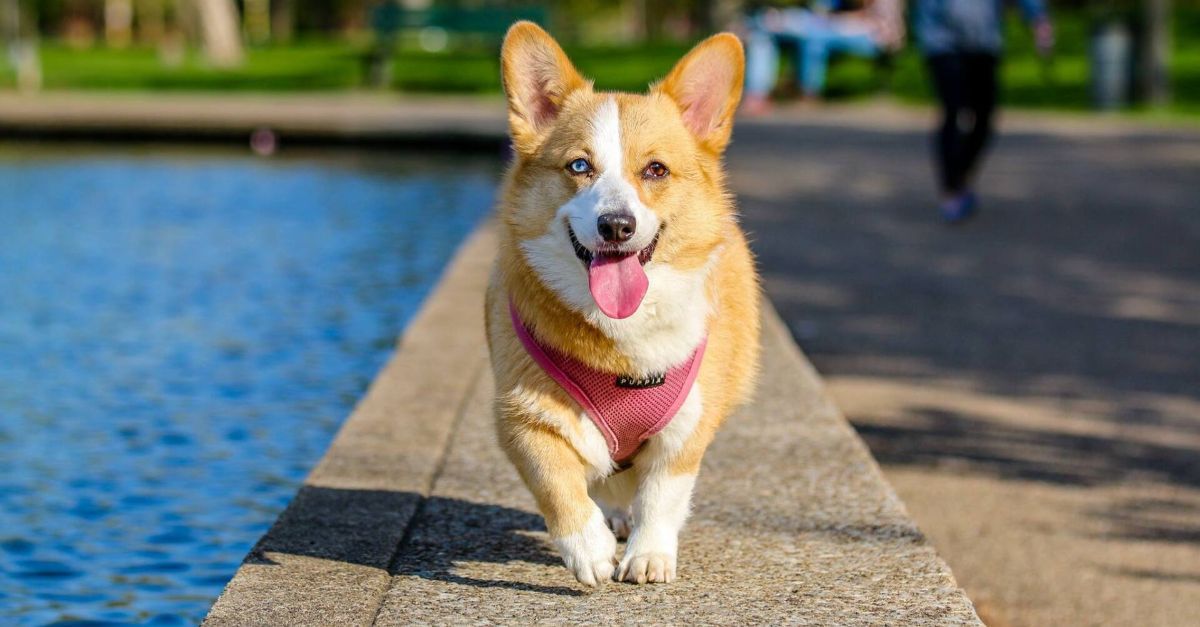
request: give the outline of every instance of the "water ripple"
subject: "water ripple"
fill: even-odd
[[[224,154],[194,156],[74,151],[34,156],[0,151],[0,600],[0,625],[186,625],[200,620],[245,553],[284,506],[367,384],[461,239],[490,207],[496,172],[488,160],[402,158],[346,153],[265,161]]]

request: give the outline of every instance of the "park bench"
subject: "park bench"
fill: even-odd
[[[516,21],[527,20],[546,25],[547,13],[544,7],[530,6],[432,7],[418,10],[405,9],[395,2],[388,1],[376,4],[369,18],[376,41],[367,56],[367,81],[370,86],[385,87],[391,83],[391,68],[398,48],[397,43],[401,34],[407,31],[444,37],[468,38],[475,43],[495,47],[499,59],[499,48],[506,30]]]

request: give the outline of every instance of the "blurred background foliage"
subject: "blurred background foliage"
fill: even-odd
[[[35,89],[303,91],[359,89],[374,85],[406,92],[493,93],[499,90],[497,54],[501,34],[513,19],[528,18],[544,23],[562,41],[576,64],[603,89],[638,90],[665,73],[690,44],[716,29],[736,28],[742,15],[763,6],[798,5],[805,2],[745,2],[733,0],[567,0],[548,2],[480,0],[0,0],[0,28],[7,43],[9,62],[0,66],[0,88],[16,88],[22,62],[36,68]],[[1144,0],[1051,0],[1059,40],[1055,56],[1047,62],[1035,56],[1031,37],[1015,13],[1009,17],[1009,46],[1004,73],[1005,99],[1010,105],[1078,110],[1089,108],[1089,44],[1097,26],[1119,19],[1137,36],[1142,31]],[[885,62],[840,58],[831,66],[827,95],[834,101],[887,93],[905,101],[924,102],[931,96],[919,54],[912,45]],[[1172,0],[1168,25],[1171,112],[1200,116],[1200,0]],[[233,38],[222,43],[210,26],[225,10]],[[226,48],[224,56],[213,53],[217,44]]]

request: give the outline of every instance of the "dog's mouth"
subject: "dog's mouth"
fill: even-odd
[[[622,258],[632,254],[615,248],[598,250],[595,253],[580,243],[569,223],[567,227],[568,235],[576,256],[588,268],[596,257],[607,257]],[[659,237],[662,231],[661,226],[650,244],[636,253],[638,261],[643,266],[649,262],[653,257]]]
[[[583,263],[588,276],[589,288],[594,301],[604,315],[616,319],[628,318],[636,312],[649,288],[649,282],[643,266],[652,259],[661,231],[661,227],[649,245],[637,252],[623,251],[616,248],[609,248],[593,251],[582,245],[568,223],[568,234],[576,256]]]

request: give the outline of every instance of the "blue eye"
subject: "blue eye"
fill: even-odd
[[[568,163],[567,170],[573,174],[586,174],[592,172],[592,166],[586,159],[580,158]]]

